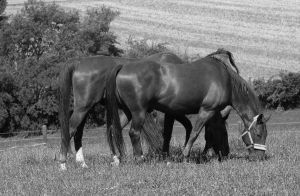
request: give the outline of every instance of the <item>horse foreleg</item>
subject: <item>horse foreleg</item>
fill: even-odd
[[[185,139],[184,146],[185,147],[190,137],[191,132],[193,127],[189,119],[185,116],[180,116],[176,117],[176,120],[182,124],[186,130],[186,135]]]
[[[211,110],[206,110],[203,108],[201,108],[199,112],[198,117],[196,121],[195,125],[192,130],[191,134],[186,146],[183,151],[183,155],[186,160],[189,157],[192,146],[195,141],[200,133],[207,120],[211,118],[214,114],[215,112]]]
[[[170,142],[172,134],[174,122],[175,121],[174,117],[171,116],[167,114],[165,116],[164,123],[163,140],[164,138],[163,143],[163,153],[169,154],[169,150]]]

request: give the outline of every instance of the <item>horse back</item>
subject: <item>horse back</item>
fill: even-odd
[[[156,93],[159,89],[159,85],[161,78],[160,67],[162,66],[158,63],[153,61],[145,60],[134,62],[127,64],[120,70],[118,74],[116,79],[117,85],[117,89],[119,93],[121,98],[128,99],[123,101],[127,102],[137,102],[139,106],[141,106],[147,103],[156,96]]]
[[[171,107],[176,109],[181,110],[186,113],[195,113],[199,111],[200,106],[206,106],[214,107],[217,105],[224,105],[228,102],[230,95],[228,88],[230,84],[229,81],[228,75],[226,71],[223,66],[216,61],[205,60],[201,60],[190,64],[164,64],[161,69],[162,71],[162,79],[160,93],[158,99],[160,104],[163,105],[167,104]]]
[[[74,65],[74,69],[72,77],[73,89],[75,100],[77,105],[84,107],[87,105],[92,105],[100,101],[103,97],[106,84],[106,78],[108,74],[116,65],[112,58],[105,56],[96,56],[94,57],[89,57],[79,58],[73,61]]]

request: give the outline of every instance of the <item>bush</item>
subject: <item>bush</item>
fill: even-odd
[[[18,87],[15,82],[12,75],[1,71],[0,76],[0,133],[6,133],[10,131],[11,129],[16,127],[16,121],[17,121],[20,114],[20,104],[18,103],[16,98],[17,96]]]
[[[89,9],[82,22],[79,16],[79,12],[75,10],[67,11],[54,3],[47,4],[41,1],[29,0],[25,5],[21,12],[15,15],[8,21],[0,25],[0,67],[3,73],[9,73],[9,76],[2,77],[0,82],[7,81],[2,86],[0,107],[4,109],[0,115],[0,125],[6,126],[9,131],[28,129],[38,129],[43,124],[53,127],[58,126],[57,90],[58,92],[57,77],[61,66],[65,65],[65,61],[73,57],[92,55],[96,54],[100,51],[107,50],[107,54],[112,55],[120,55],[122,51],[115,46],[116,42],[116,36],[108,29],[111,22],[119,13],[105,7]],[[14,84],[14,91],[9,91],[4,87],[9,84]]]
[[[146,56],[149,56],[153,54],[161,52],[165,52],[169,51],[166,46],[166,43],[158,43],[151,41],[153,40],[145,39],[139,40],[135,40],[131,37],[129,37],[128,41],[127,39],[128,48],[125,55],[126,56],[130,58],[142,58]]]
[[[278,78],[270,79],[266,81],[262,79],[253,81],[254,89],[258,94],[259,98],[266,108],[279,108],[290,109],[295,108],[300,106],[300,73],[295,73],[289,72],[291,73],[280,73]]]
[[[119,12],[111,11],[113,10],[103,6],[99,8],[90,8],[88,9],[81,25],[81,37],[85,42],[89,43],[88,47],[88,51],[93,54],[99,54],[97,53],[118,56],[123,52],[122,50],[117,48],[115,45],[117,42],[116,37],[113,33],[109,31],[110,27],[110,23],[118,16],[119,16]]]
[[[6,8],[7,4],[7,0],[0,0],[0,16],[3,14]]]

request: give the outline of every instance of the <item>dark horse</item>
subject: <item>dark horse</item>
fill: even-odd
[[[125,64],[133,61],[137,61],[137,59],[120,58],[104,56],[99,56],[95,57],[88,57],[68,60],[64,70],[60,74],[60,108],[61,140],[61,147],[59,159],[61,163],[61,169],[63,170],[67,169],[65,164],[68,151],[72,154],[70,147],[70,140],[74,135],[74,144],[76,152],[76,161],[80,163],[82,167],[87,167],[84,160],[82,149],[82,140],[83,130],[88,112],[95,104],[99,103],[103,105],[105,104],[104,98],[106,82],[106,77],[112,70],[115,67],[119,64]],[[150,60],[158,63],[167,62],[175,64],[183,63],[181,59],[172,53],[158,53],[145,58],[145,60]],[[180,116],[175,119],[182,123],[186,129],[186,143],[188,139],[192,128],[190,121],[184,116]],[[117,110],[120,116],[122,129],[128,124],[128,119],[122,110]],[[71,90],[73,91],[74,103],[74,109],[70,118],[70,108],[69,107],[70,103]],[[114,146],[110,146],[114,156],[116,154]],[[123,153],[121,150],[119,154]]]
[[[264,116],[258,99],[254,92],[244,79],[229,66],[228,62],[233,66],[235,66],[231,53],[224,50],[219,50],[203,58],[188,64],[159,63],[147,60],[143,60],[126,64],[126,66],[118,66],[113,69],[108,79],[107,86],[107,119],[108,133],[113,138],[113,142],[117,144],[122,148],[124,145],[122,140],[113,134],[121,130],[115,130],[120,128],[117,110],[118,105],[123,105],[130,113],[132,117],[132,123],[129,133],[133,147],[134,156],[138,157],[142,157],[142,150],[140,140],[140,134],[144,124],[147,111],[154,109],[165,113],[165,123],[169,120],[188,114],[197,114],[197,119],[192,131],[189,139],[183,151],[184,159],[188,158],[193,144],[206,122],[216,113],[224,109],[227,105],[231,105],[237,112],[244,124],[245,129],[241,136],[249,151],[250,159],[263,159],[266,148],[265,144],[267,135],[266,120]],[[224,56],[230,61],[223,61]]]

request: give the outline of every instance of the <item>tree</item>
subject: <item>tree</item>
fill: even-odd
[[[29,0],[25,4],[20,13],[13,15],[9,21],[3,23],[3,28],[0,28],[0,68],[10,75],[13,82],[17,87],[10,102],[6,101],[0,102],[0,107],[6,108],[2,114],[4,121],[0,119],[0,123],[5,124],[14,122],[14,126],[7,129],[36,129],[43,124],[50,126],[58,126],[58,121],[57,90],[58,92],[57,78],[59,71],[68,59],[73,57],[94,55],[103,50],[107,50],[109,55],[119,55],[122,51],[115,46],[116,42],[116,37],[110,30],[110,23],[119,13],[105,7],[89,9],[82,21],[77,10],[66,10],[54,3],[47,4],[41,1]],[[0,100],[6,98],[6,95],[0,93]]]

